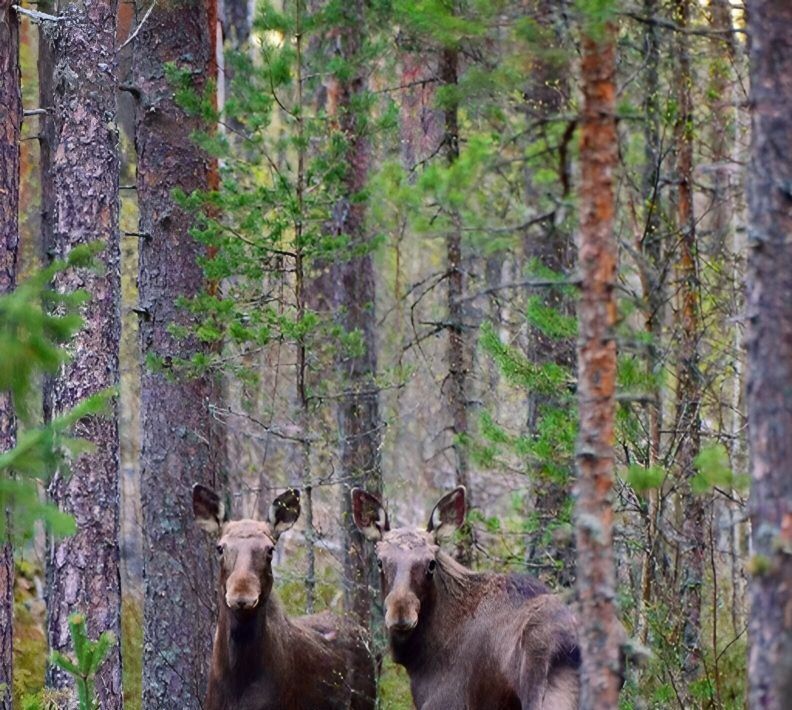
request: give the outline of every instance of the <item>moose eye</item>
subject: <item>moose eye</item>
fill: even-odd
[[[383,567],[383,565],[382,560],[378,558],[376,562],[379,570],[382,571]]]
[[[435,572],[436,566],[436,562],[433,558],[432,560],[430,560],[428,565],[427,572],[430,576],[431,575]]]
[[[219,544],[216,547],[216,551],[219,556],[222,556],[224,551],[224,549],[223,545]]]

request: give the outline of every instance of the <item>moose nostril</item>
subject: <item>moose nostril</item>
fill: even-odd
[[[233,599],[227,599],[228,606],[233,609],[240,610],[249,610],[254,608],[258,605],[259,597],[240,597]]]

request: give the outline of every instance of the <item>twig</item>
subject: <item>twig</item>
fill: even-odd
[[[151,13],[153,9],[157,2],[153,2],[137,26],[124,42],[120,45],[116,51],[119,52],[131,42],[133,41],[139,32]]]
[[[36,22],[62,22],[67,18],[52,15],[45,13],[24,8],[18,5],[12,5],[11,7],[19,14],[29,17],[32,20]]]
[[[37,109],[27,109],[23,110],[23,116],[27,116],[46,115],[48,112],[48,110],[43,108],[39,108]]]

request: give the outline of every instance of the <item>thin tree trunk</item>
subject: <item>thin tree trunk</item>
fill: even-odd
[[[759,709],[781,710],[788,707],[792,691],[792,518],[792,477],[788,469],[792,454],[792,244],[792,110],[792,4],[786,0],[758,0],[751,4],[748,20],[751,73],[752,139],[747,191],[749,235],[747,310],[747,401],[752,484],[750,506],[754,555],[752,561],[749,670],[749,707]]]
[[[566,536],[559,529],[548,546],[546,528],[560,519],[566,509],[571,492],[574,475],[570,464],[566,480],[554,480],[538,471],[531,476],[533,487],[531,503],[539,522],[539,530],[527,536],[528,563],[541,566],[550,558],[559,565],[543,571],[543,575],[564,586],[570,586],[575,580],[574,538],[571,532]],[[549,59],[539,50],[533,63],[526,95],[525,111],[529,126],[538,124],[544,126],[563,110],[567,91],[568,62]],[[522,239],[524,265],[535,263],[561,274],[570,273],[574,264],[574,254],[569,233],[552,216],[539,225],[527,229]],[[541,364],[554,363],[571,369],[575,362],[575,344],[573,338],[563,339],[549,337],[539,329],[528,324],[526,354],[531,362]],[[551,407],[566,407],[564,391],[551,395],[539,392],[529,392],[526,399],[527,408],[526,427],[529,435],[536,435],[544,411]],[[544,43],[561,42],[553,26],[555,13],[559,7],[551,0],[536,0],[529,4],[529,10],[540,26]],[[573,309],[572,300],[564,296],[562,289],[529,289],[525,290],[527,296],[540,298],[543,303],[568,315]],[[529,167],[526,171],[525,204],[540,204],[547,188],[534,185],[533,173]],[[568,169],[560,150],[551,157],[558,160],[559,181],[558,202],[566,197],[565,177]]]
[[[337,413],[341,447],[341,476],[345,486],[342,498],[342,517],[344,528],[345,607],[367,628],[371,625],[373,593],[377,587],[373,554],[352,521],[349,489],[358,486],[381,495],[382,483],[380,452],[382,425],[379,412],[379,392],[375,379],[377,370],[376,315],[376,284],[372,254],[366,252],[334,267],[341,313],[341,324],[347,332],[360,332],[362,345],[360,353],[342,355],[339,362],[344,395],[340,400]],[[365,203],[355,198],[366,186],[371,161],[369,138],[365,133],[366,119],[361,113],[361,99],[367,90],[366,79],[360,64],[360,54],[364,39],[366,4],[361,0],[353,0],[345,5],[338,36],[339,57],[353,68],[349,76],[334,79],[334,92],[339,128],[347,142],[347,171],[342,188],[342,197],[334,207],[332,227],[336,234],[348,235],[353,247],[364,248],[368,240],[365,218]]]
[[[141,386],[141,493],[143,510],[145,603],[143,676],[144,708],[199,708],[205,693],[212,638],[215,601],[214,569],[210,541],[192,522],[189,493],[194,482],[221,487],[225,448],[221,432],[213,423],[211,407],[220,403],[222,388],[210,375],[175,380],[144,365]],[[216,166],[190,138],[191,132],[205,128],[197,118],[188,117],[174,100],[173,89],[165,77],[165,65],[170,62],[193,75],[195,91],[203,92],[216,71],[215,53],[216,13],[212,2],[157,3],[135,41],[133,61],[133,90],[137,97],[136,144],[138,159],[137,190],[140,213],[139,299],[141,350],[144,357],[154,355],[164,359],[187,358],[210,349],[193,338],[177,339],[169,333],[170,324],[195,325],[188,313],[176,305],[176,298],[193,296],[208,287],[198,261],[204,250],[187,232],[194,223],[193,216],[176,205],[171,194],[175,188],[188,192],[209,188],[216,177]]]
[[[644,111],[644,165],[642,181],[642,191],[645,202],[644,231],[639,245],[643,258],[641,273],[642,293],[645,305],[644,329],[650,339],[647,350],[647,370],[653,382],[658,382],[657,373],[661,363],[662,330],[665,314],[665,284],[661,230],[660,174],[662,161],[661,148],[659,90],[660,44],[656,25],[647,22],[644,31],[644,44],[646,55],[646,69]],[[646,611],[652,604],[656,561],[659,542],[657,532],[660,491],[650,490],[648,494],[646,548],[641,570],[641,603],[639,607],[638,634],[644,644],[648,638],[648,626]],[[652,466],[659,464],[660,456],[663,403],[661,386],[654,384],[651,399],[646,406],[649,433],[647,465]],[[658,9],[658,0],[644,0],[644,16],[654,17]]]
[[[72,357],[47,386],[48,411],[54,418],[90,395],[119,384],[120,294],[119,263],[119,153],[116,114],[115,44],[117,0],[83,0],[58,6],[58,14],[66,19],[52,35],[55,60],[52,115],[55,143],[51,145],[52,195],[52,257],[64,258],[77,245],[98,241],[103,245],[101,273],[85,269],[74,269],[56,278],[57,288],[69,291],[82,288],[90,295],[83,311],[84,325],[70,346]],[[92,443],[96,449],[73,460],[69,471],[57,471],[48,487],[52,500],[76,519],[77,533],[71,537],[49,543],[47,578],[47,626],[50,649],[72,650],[67,617],[76,610],[85,613],[90,636],[111,630],[120,639],[119,504],[119,441],[116,403],[107,415],[86,417],[74,426],[75,435]],[[97,695],[102,709],[122,707],[120,647],[116,644],[97,677]],[[47,681],[55,688],[72,687],[73,679],[58,668],[50,667]]]
[[[469,434],[468,408],[468,379],[472,358],[470,338],[463,299],[465,293],[467,264],[463,257],[461,216],[454,208],[449,216],[450,224],[446,239],[447,297],[447,331],[448,337],[446,354],[448,373],[443,388],[451,420],[452,446],[454,461],[455,485],[467,487],[466,506],[471,507],[472,495],[470,490],[468,442],[464,440]],[[458,106],[455,101],[448,104],[444,111],[444,137],[443,150],[447,164],[452,167],[459,158],[459,129]],[[459,50],[450,47],[442,49],[438,76],[445,87],[454,86],[458,83],[459,63]],[[473,553],[472,528],[466,526],[462,529],[455,556],[464,564],[471,565]]]
[[[19,142],[22,114],[19,57],[19,29],[17,16],[9,0],[0,0],[0,193],[3,197],[0,201],[0,295],[8,294],[14,289],[16,282],[19,241],[18,209],[19,204],[20,154]],[[0,536],[0,710],[12,710],[13,650],[14,555],[10,539],[10,513],[0,509],[0,515],[5,517],[5,536]],[[16,425],[10,393],[0,392],[0,454],[14,447],[16,440]]]
[[[615,114],[615,26],[609,23],[603,26],[598,40],[588,35],[583,36],[582,76],[584,100],[580,153],[581,168],[579,261],[582,284],[579,304],[578,379],[580,427],[577,455],[578,478],[575,514],[578,552],[577,587],[580,607],[582,662],[582,709],[617,708],[620,683],[619,662],[619,630],[615,604],[615,570],[613,552],[614,415],[615,411],[616,348],[614,328],[616,317],[615,287],[617,254],[614,226],[613,172],[617,164],[618,153]]]
[[[701,426],[700,408],[702,389],[699,366],[700,316],[699,294],[700,288],[697,264],[695,220],[693,209],[693,113],[691,94],[692,79],[687,35],[679,31],[676,36],[678,69],[677,84],[678,117],[675,129],[677,188],[677,227],[679,231],[677,271],[679,302],[678,316],[682,329],[678,343],[677,400],[676,430],[681,434],[676,460],[682,485],[682,532],[680,598],[682,603],[683,641],[685,650],[684,673],[688,684],[699,676],[701,661],[701,599],[706,548],[704,501],[702,496],[694,494],[690,487],[690,480],[695,473],[694,461],[700,450]],[[688,0],[676,0],[673,18],[680,27],[687,27],[690,20],[690,6]]]

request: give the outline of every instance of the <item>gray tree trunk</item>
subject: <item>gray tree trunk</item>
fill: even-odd
[[[749,625],[749,707],[757,709],[780,710],[788,708],[792,691],[792,521],[792,351],[792,146],[792,4],[787,0],[758,0],[751,4],[747,22],[751,40],[750,63],[752,122],[752,140],[747,192],[748,209],[747,340],[747,401],[752,484],[750,503],[754,557],[750,587],[751,609]]]
[[[221,400],[222,387],[209,375],[176,382],[144,365],[141,387],[141,492],[143,512],[145,605],[143,677],[144,708],[200,708],[205,694],[212,639],[216,591],[211,542],[193,523],[189,494],[195,481],[221,489],[225,447],[222,435],[214,425],[210,408]],[[137,190],[140,212],[139,300],[141,351],[144,357],[187,358],[205,348],[193,338],[178,340],[168,333],[169,324],[191,325],[191,317],[174,303],[179,296],[192,296],[207,288],[198,260],[204,249],[187,233],[195,219],[175,204],[171,194],[176,187],[188,192],[209,188],[216,177],[216,165],[190,140],[190,133],[205,127],[177,106],[165,75],[165,64],[172,62],[195,77],[195,91],[202,92],[216,72],[214,46],[215,28],[211,3],[157,3],[135,42],[133,61],[133,90],[137,97],[136,144],[138,159]]]
[[[0,295],[10,293],[15,288],[19,243],[18,210],[19,205],[20,131],[22,112],[19,58],[19,32],[17,15],[11,8],[11,0],[0,0],[0,195],[4,195],[0,202]],[[0,536],[0,710],[12,710],[14,564],[13,550],[10,540],[10,531],[6,528],[7,536]],[[16,442],[16,425],[11,397],[8,393],[0,392],[0,453],[10,450]],[[8,517],[5,522],[10,523],[10,517],[5,510],[0,510],[0,515]]]
[[[96,241],[102,243],[101,272],[76,268],[56,278],[56,287],[63,290],[85,289],[90,298],[82,310],[84,325],[69,347],[72,358],[48,384],[46,410],[53,418],[73,407],[82,399],[119,383],[120,293],[119,264],[119,157],[116,111],[115,41],[117,0],[83,0],[59,5],[57,13],[65,18],[51,35],[55,62],[51,113],[55,142],[50,146],[52,203],[45,207],[52,216],[51,255],[64,258],[75,246]],[[92,443],[95,450],[72,461],[71,471],[57,471],[48,488],[52,500],[76,519],[76,535],[49,543],[47,574],[48,639],[51,649],[72,650],[67,618],[75,611],[84,612],[91,637],[110,630],[120,639],[119,512],[119,446],[116,404],[104,417],[87,417],[76,424],[74,434]],[[97,695],[102,709],[122,707],[120,650],[117,644],[97,676]],[[48,683],[57,688],[70,687],[73,679],[53,666],[48,671]]]

